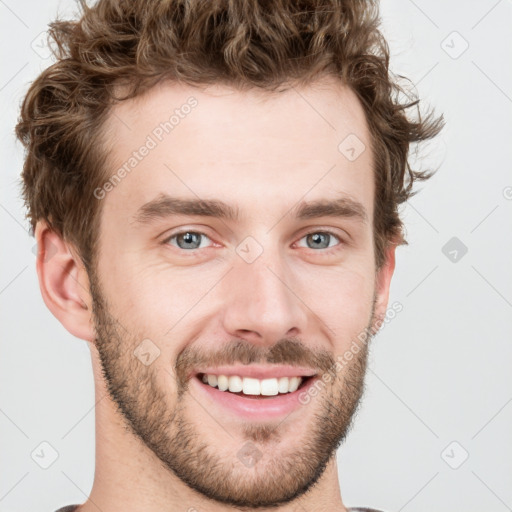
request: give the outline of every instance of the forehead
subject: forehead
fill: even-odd
[[[374,186],[370,138],[362,106],[353,92],[339,83],[327,80],[301,88],[294,88],[278,93],[263,91],[238,91],[226,86],[218,85],[200,88],[163,82],[142,96],[118,104],[112,111],[105,128],[111,149],[107,175],[112,177],[103,205],[104,211],[130,217],[146,203],[163,194],[187,198],[214,199],[221,198],[235,207],[243,216],[260,215],[261,219],[283,213],[299,201],[337,198],[342,194],[364,204],[368,214],[372,215]]]

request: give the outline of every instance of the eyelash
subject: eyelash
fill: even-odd
[[[313,251],[325,254],[330,254],[335,251],[339,250],[340,246],[345,244],[344,243],[343,239],[336,233],[328,229],[315,229],[303,234],[299,241],[310,235],[318,233],[327,234],[333,237],[339,241],[339,244],[332,247],[325,248],[317,250],[309,249]],[[209,236],[203,232],[190,230],[183,230],[178,232],[174,233],[162,241],[162,244],[167,244],[173,239],[183,234],[189,233],[201,235],[211,240]],[[201,249],[199,248],[187,250],[176,246],[172,246],[181,251],[193,253]]]

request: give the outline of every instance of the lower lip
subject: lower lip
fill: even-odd
[[[228,391],[223,391],[203,383],[198,378],[194,377],[191,381],[192,386],[198,389],[198,393],[204,393],[208,399],[218,406],[225,410],[229,410],[239,416],[253,421],[258,420],[266,420],[278,418],[285,416],[304,405],[299,401],[299,396],[309,388],[317,378],[309,378],[306,383],[294,392],[262,398],[256,397],[253,398],[235,394]]]

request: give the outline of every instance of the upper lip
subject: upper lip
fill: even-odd
[[[233,376],[249,377],[259,379],[264,379],[286,377],[310,377],[316,375],[316,371],[310,368],[287,365],[259,365],[252,364],[248,365],[234,365],[211,367],[202,368],[194,371],[194,375],[205,374]]]

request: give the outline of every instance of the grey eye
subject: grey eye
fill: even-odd
[[[326,232],[315,232],[309,234],[304,237],[306,239],[307,247],[315,249],[323,249],[331,247],[330,243],[333,238],[336,242],[337,237],[330,233]]]
[[[208,237],[202,233],[190,231],[186,231],[184,232],[178,233],[170,237],[167,241],[170,242],[174,240],[177,242],[175,243],[170,244],[178,247],[178,248],[186,250],[195,249],[201,248],[201,243],[204,238],[208,239]]]

